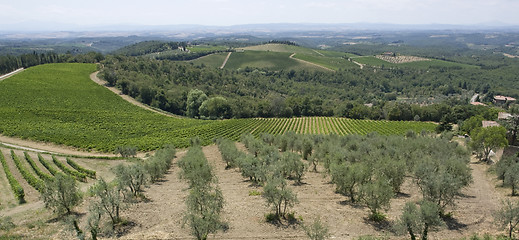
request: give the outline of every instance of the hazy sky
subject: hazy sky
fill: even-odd
[[[355,23],[359,22],[380,23],[415,24],[428,24],[432,23],[453,24],[501,23],[519,25],[519,0],[321,0],[201,0],[138,0],[91,0],[87,1],[69,0],[0,0],[0,24],[5,25],[25,23],[54,23],[64,28],[71,25],[89,26],[127,24],[151,25],[190,24],[215,25],[232,25],[256,23]]]

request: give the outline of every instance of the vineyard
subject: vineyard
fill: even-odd
[[[279,134],[291,131],[303,134],[327,134],[334,133],[339,135],[356,134],[366,134],[375,131],[383,135],[402,135],[410,129],[418,132],[422,130],[431,131],[436,127],[433,123],[360,120],[330,117],[276,118],[235,119],[216,121],[172,118],[149,112],[125,101],[105,88],[94,83],[87,76],[96,69],[94,64],[49,64],[31,68],[0,83],[0,134],[76,147],[83,150],[113,151],[119,146],[134,146],[143,151],[153,150],[170,143],[181,148],[189,146],[189,139],[198,135],[204,145],[212,143],[215,138],[221,137],[236,140],[246,132],[258,136],[262,133]]]
[[[67,165],[56,156],[50,156],[51,161],[47,160],[40,154],[37,154],[38,162],[35,161],[29,152],[17,153],[13,150],[8,151],[4,150],[0,150],[0,161],[2,164],[4,172],[13,193],[15,199],[20,203],[26,202],[26,196],[27,188],[32,188],[38,192],[42,192],[46,181],[52,181],[55,174],[64,174],[69,175],[75,178],[79,181],[86,182],[86,178],[87,174],[91,178],[95,178],[96,171],[85,168],[70,158],[66,158]]]

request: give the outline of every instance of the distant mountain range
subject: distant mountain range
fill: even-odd
[[[356,23],[334,24],[308,23],[282,23],[260,24],[251,24],[227,26],[181,25],[117,25],[95,26],[59,25],[51,23],[40,22],[34,23],[24,22],[26,23],[13,24],[5,25],[0,23],[0,37],[24,38],[25,37],[37,38],[68,37],[82,37],[127,36],[135,35],[140,36],[151,36],[184,37],[189,38],[200,35],[210,35],[215,36],[237,34],[266,35],[292,32],[351,32],[374,31],[460,31],[467,32],[498,31],[519,31],[519,25],[510,25],[498,22],[469,25],[427,24],[397,24],[375,23]]]

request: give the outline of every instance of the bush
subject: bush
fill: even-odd
[[[115,153],[120,155],[125,158],[130,157],[135,157],[136,155],[137,148],[133,146],[120,146],[116,148]]]
[[[314,220],[314,222],[308,225],[303,223],[302,226],[304,230],[308,237],[312,240],[322,240],[326,239],[330,237],[328,226],[323,223],[320,218],[319,216],[318,218]]]

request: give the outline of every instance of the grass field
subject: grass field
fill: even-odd
[[[413,122],[394,122],[315,117],[284,119],[234,119],[218,121],[173,118],[150,112],[131,104],[89,79],[89,74],[97,69],[94,64],[48,64],[30,68],[19,74],[0,82],[0,132],[4,135],[60,144],[87,150],[113,151],[116,147],[130,145],[144,151],[155,149],[167,144],[172,144],[178,147],[187,147],[192,137],[199,136],[204,144],[210,144],[215,138],[226,137],[235,141],[244,133],[252,133],[257,136],[264,132],[275,134],[291,131],[309,134],[327,134],[333,132],[339,134],[364,134],[375,131],[381,134],[404,134],[409,128],[417,131],[434,129],[435,125],[431,123]]]

